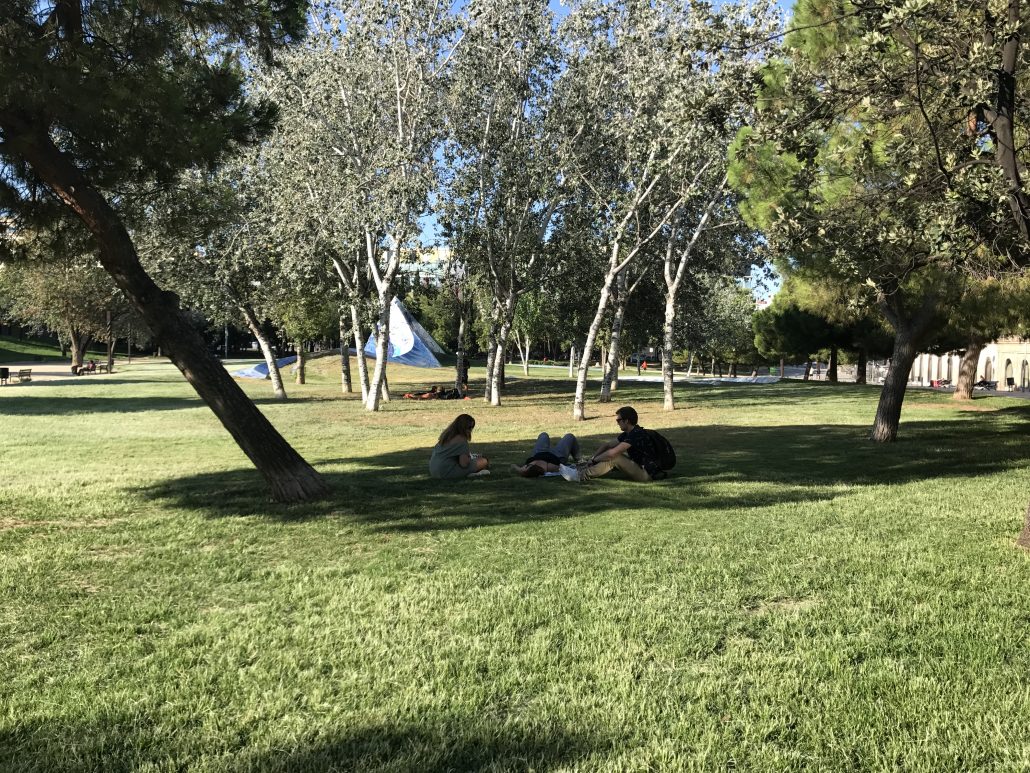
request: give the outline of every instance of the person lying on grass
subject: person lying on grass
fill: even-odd
[[[602,445],[589,460],[588,465],[582,470],[577,467],[562,465],[559,471],[565,480],[578,481],[588,478],[602,476],[617,468],[634,481],[647,482],[664,476],[659,466],[653,441],[646,431],[638,425],[638,415],[634,408],[627,406],[619,409],[616,413],[616,421],[621,431],[616,438]]]
[[[489,475],[489,463],[488,458],[471,453],[470,445],[475,419],[469,414],[459,414],[441,434],[438,442],[433,450],[429,465],[431,476],[435,478],[456,480],[475,475]]]
[[[567,463],[570,458],[575,461],[579,453],[579,442],[572,433],[565,434],[552,448],[550,437],[547,432],[541,432],[534,446],[532,454],[523,465],[512,465],[512,471],[523,477],[530,478],[538,477],[547,473],[559,472],[560,466]]]
[[[463,392],[457,389],[442,389],[437,385],[433,385],[431,389],[427,392],[417,393],[419,392],[406,393],[402,396],[405,399],[428,400],[433,399],[440,399],[444,400],[457,399],[468,399]]]
[[[438,399],[440,395],[440,387],[437,385],[433,385],[429,391],[420,393],[416,392],[410,392],[403,395],[403,399],[418,399],[422,400],[429,399]]]

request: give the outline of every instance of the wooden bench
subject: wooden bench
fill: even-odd
[[[16,375],[20,383],[29,382],[31,381],[31,369],[19,369]]]

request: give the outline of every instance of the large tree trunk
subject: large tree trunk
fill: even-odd
[[[968,345],[960,360],[958,377],[956,381],[956,389],[952,399],[961,400],[970,400],[973,396],[973,388],[976,378],[976,370],[981,353],[984,347],[984,342],[977,340],[972,340]]]
[[[455,388],[460,393],[462,392],[467,355],[465,349],[465,340],[467,323],[465,313],[459,313],[459,325],[457,341],[455,383]]]
[[[107,338],[106,342],[107,356],[107,372],[112,374],[114,363],[114,355],[115,341],[113,333],[113,315],[109,308],[106,313],[106,334]]]
[[[69,325],[69,337],[72,362],[72,369],[76,371],[83,366],[85,352],[91,340],[90,336],[81,333],[75,328]]]
[[[896,332],[890,365],[881,393],[871,434],[871,439],[877,442],[892,442],[896,439],[904,397],[906,391],[909,374],[917,354],[914,338],[910,329],[903,328]]]
[[[67,159],[53,143],[46,131],[13,126],[8,122],[3,124],[6,143],[32,165],[33,169],[83,222],[94,238],[102,265],[140,314],[150,329],[156,343],[169,357],[202,399],[206,402],[265,479],[275,500],[285,502],[300,501],[326,495],[328,487],[321,477],[286,441],[242,391],[218,360],[208,352],[203,340],[180,309],[177,296],[158,287],[141,266],[135,247],[119,216],[74,164]]]
[[[347,328],[346,318],[341,307],[339,318],[339,333],[341,365],[341,384],[343,393],[353,393],[353,385],[350,365],[349,348],[347,340],[349,332]]]
[[[867,384],[868,356],[865,347],[859,347],[857,351],[857,360],[855,384]]]
[[[365,406],[368,411],[374,412],[379,410],[384,386],[389,352],[389,326],[391,310],[392,295],[391,290],[387,289],[379,292],[379,320],[376,338],[376,359],[373,374],[370,382]]]
[[[504,386],[505,362],[505,357],[511,326],[511,320],[505,319],[502,323],[498,332],[493,361],[493,369],[490,393],[490,405],[495,406],[501,406],[501,393]]]
[[[621,355],[621,336],[629,294],[627,286],[628,282],[624,271],[618,281],[618,291],[616,297],[616,306],[612,322],[610,346],[607,355],[606,367],[602,367],[603,379],[600,396],[600,402],[607,403],[611,401],[611,394],[613,390],[613,384],[617,378],[619,359]]]
[[[1024,520],[1024,525],[1016,544],[1020,547],[1024,549],[1030,550],[1030,504],[1028,504]]]
[[[577,382],[574,401],[573,418],[579,421],[585,420],[585,393],[590,361],[595,343],[607,306],[611,292],[612,284],[616,276],[610,269],[602,287],[594,319],[593,317],[581,355],[581,359],[577,374]]]
[[[671,353],[674,342],[674,333],[676,312],[675,305],[675,294],[667,291],[663,327],[663,349]],[[674,377],[671,356],[663,357],[662,369],[663,383],[663,409],[667,411],[675,410]]]
[[[364,352],[365,341],[357,305],[352,303],[350,307],[352,330],[356,352],[356,360],[363,403],[367,402],[369,390],[369,378],[366,358]]]
[[[1030,238],[1030,198],[1026,191],[1026,183],[1022,178],[1023,168],[1018,155],[1020,147],[1015,125],[1018,102],[1017,89],[1018,67],[1022,64],[1021,49],[1023,41],[1019,31],[1021,26],[1021,0],[1010,0],[1007,4],[1006,23],[995,19],[997,27],[1007,28],[1001,47],[1001,59],[997,71],[996,105],[993,111],[986,111],[992,137],[996,161],[1009,183],[1009,201],[1013,219],[1024,240]],[[988,51],[995,43],[996,30],[993,25],[988,31]]]
[[[529,364],[531,344],[530,336],[527,332],[524,336],[517,336],[517,339],[520,352],[520,358],[522,363],[523,375],[529,377]]]
[[[826,377],[829,382],[834,384],[838,383],[838,349],[835,345],[830,347],[830,357],[827,369]]]
[[[812,368],[812,364],[810,360],[808,360],[805,365],[805,369],[803,379],[806,382],[810,380],[811,372]]]
[[[258,343],[264,357],[273,388],[274,398],[280,401],[285,401],[287,397],[282,378],[271,343],[262,330],[253,307],[248,304],[244,304],[240,307],[250,331]]]
[[[295,369],[295,383],[303,386],[306,382],[306,352],[304,347],[305,341],[297,341],[295,345],[296,362]]]
[[[491,335],[489,341],[489,348],[487,353],[486,370],[486,377],[484,389],[484,401],[490,403],[492,399],[492,395],[494,376],[494,370],[496,366],[496,340],[495,336]]]

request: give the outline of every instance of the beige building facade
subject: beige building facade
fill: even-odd
[[[996,381],[1000,390],[1008,389],[1030,391],[1030,339],[1010,337],[1000,339],[984,347],[978,362],[975,380]],[[910,382],[924,384],[944,380],[954,383],[958,378],[960,358],[959,354],[936,355],[923,353],[918,356],[910,374]]]

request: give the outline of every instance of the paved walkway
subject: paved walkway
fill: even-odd
[[[94,374],[84,377],[73,376],[70,371],[70,364],[66,362],[37,362],[3,363],[0,367],[10,368],[11,376],[10,386],[15,387],[23,386],[28,387],[35,383],[68,380],[77,380],[81,378],[105,378],[107,374]],[[15,374],[18,370],[27,368],[32,370],[32,381],[22,384],[16,380]],[[116,374],[119,365],[119,361],[115,359],[115,368]],[[4,384],[1,388],[7,388]]]

